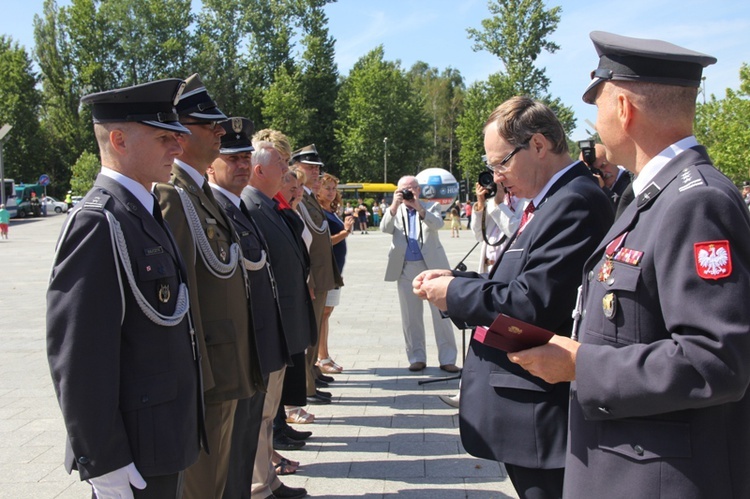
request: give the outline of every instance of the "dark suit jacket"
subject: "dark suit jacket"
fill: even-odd
[[[127,246],[136,285],[147,301],[161,314],[174,314],[179,284],[185,276],[178,253],[168,234],[129,191],[112,179],[100,174],[93,187],[70,216],[60,240],[47,295],[47,352],[54,384],[67,430],[66,469],[77,468],[82,479],[100,476],[133,462],[143,476],[171,474],[183,470],[196,461],[199,453],[198,424],[203,412],[199,402],[199,368],[192,349],[187,316],[176,326],[168,327],[157,325],[145,316],[137,304],[123,269],[121,291],[115,260],[109,225],[103,210],[111,212],[120,224]]]
[[[584,262],[611,225],[614,214],[609,201],[583,163],[577,163],[555,182],[536,210],[533,218],[520,236],[511,243],[494,267],[489,279],[472,273],[459,273],[448,287],[448,312],[454,321],[477,325],[489,325],[500,312],[569,337],[571,331],[571,315]],[[464,366],[461,390],[460,428],[463,445],[472,455],[530,468],[560,468],[564,467],[569,389],[568,383],[550,385],[509,361],[505,352],[487,347],[472,340]]]
[[[270,254],[264,238],[256,224],[238,208],[220,191],[212,188],[216,199],[234,225],[239,236],[244,258],[254,262],[260,261],[262,252],[266,253],[268,265],[257,271],[248,271],[249,282],[250,280],[252,316],[261,369],[264,377],[282,368],[290,361],[285,338],[280,319],[280,312],[276,288],[275,277],[270,266]]]
[[[609,197],[616,212],[623,194],[623,193],[632,180],[632,175],[627,171],[623,171],[619,176],[611,188],[603,188],[605,192]]]
[[[330,234],[328,230],[320,234],[315,231],[312,227],[308,226],[313,238],[309,251],[311,268],[309,281],[314,291],[328,291],[343,285],[343,281],[333,255]],[[305,192],[297,211],[304,205],[308,212],[313,223],[319,227],[327,220],[324,212],[312,194]]]
[[[250,397],[257,389],[265,389],[257,360],[257,351],[251,325],[251,319],[245,278],[239,266],[229,279],[216,278],[209,270],[197,250],[196,244],[190,231],[179,195],[174,187],[182,187],[188,195],[198,215],[201,225],[216,256],[226,264],[229,260],[230,244],[237,240],[234,228],[221,209],[184,170],[174,164],[170,184],[157,184],[154,189],[164,217],[169,223],[186,264],[191,292],[191,307],[199,340],[204,353],[202,365],[204,380],[205,398],[207,402],[219,402]]]
[[[579,331],[580,340],[570,418],[570,453],[566,462],[565,491],[567,497],[613,497],[750,498],[750,395],[746,392],[750,381],[750,309],[745,302],[750,293],[750,215],[734,184],[712,166],[704,148],[699,146],[679,154],[657,174],[650,185],[629,205],[585,265],[585,314]],[[625,231],[624,248],[642,252],[640,261],[627,263],[615,259],[609,281],[601,282],[597,279],[606,246]],[[729,248],[729,259],[716,270],[716,278],[702,278],[698,273],[703,267],[699,254],[705,241]],[[611,306],[603,307],[604,297]]]
[[[317,341],[317,328],[312,311],[312,303],[306,281],[308,272],[308,266],[305,247],[299,236],[295,235],[284,220],[283,215],[269,206],[261,193],[250,187],[245,187],[241,197],[247,208],[252,219],[262,231],[269,248],[272,268],[277,279],[277,285],[279,292],[282,323],[290,355],[300,353]]]

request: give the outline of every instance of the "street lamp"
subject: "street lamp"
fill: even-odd
[[[383,182],[387,184],[387,148],[388,138],[384,137],[383,143],[384,141],[384,175]]]
[[[3,162],[2,149],[7,140],[6,141],[5,137],[12,128],[12,125],[4,124],[0,130],[0,204],[5,204],[7,200],[5,198],[5,188],[4,167]]]

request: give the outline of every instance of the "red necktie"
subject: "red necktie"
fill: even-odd
[[[520,236],[528,222],[533,218],[533,214],[535,210],[535,207],[533,201],[528,204],[523,213],[520,225],[518,230],[517,237]]]

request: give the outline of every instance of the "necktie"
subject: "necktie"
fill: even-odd
[[[159,204],[155,196],[151,195],[154,199],[153,201],[152,214],[154,218],[159,224],[160,226],[164,227],[164,223],[162,215]]]
[[[634,195],[633,186],[631,182],[625,189],[622,194],[619,201],[616,211],[615,220],[620,217],[620,216],[625,209],[634,199]]]
[[[214,196],[212,191],[207,181],[204,181],[202,188],[203,191],[208,198],[213,201],[214,200]]]
[[[535,210],[535,207],[533,201],[528,204],[523,213],[518,231],[517,236],[520,236],[528,222],[533,218],[533,214]]]

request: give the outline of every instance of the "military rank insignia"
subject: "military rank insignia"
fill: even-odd
[[[731,275],[732,269],[731,254],[728,240],[701,242],[694,244],[694,252],[697,274],[704,279],[711,279],[715,280],[727,277]]]

